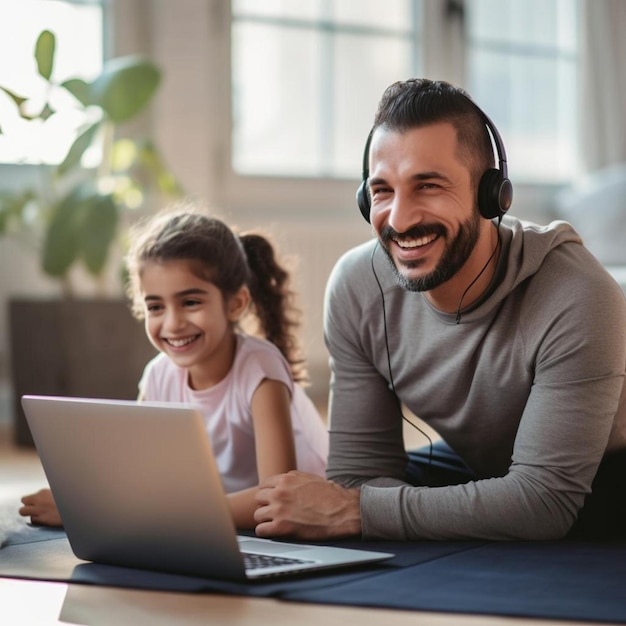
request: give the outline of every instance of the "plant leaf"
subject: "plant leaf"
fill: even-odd
[[[71,146],[63,162],[58,166],[56,171],[57,175],[61,176],[68,172],[79,164],[83,154],[91,144],[96,133],[102,124],[100,120],[90,126],[77,137]]]
[[[112,59],[106,63],[102,73],[95,80],[92,84],[92,103],[101,107],[109,119],[116,123],[128,120],[136,115],[146,107],[154,95],[160,83],[161,73],[158,67],[150,61],[137,56],[129,56]]]
[[[85,107],[89,106],[92,102],[91,95],[91,85],[81,78],[72,78],[61,83],[61,87],[68,91],[73,96]]]
[[[97,276],[101,273],[106,264],[111,246],[115,238],[118,224],[118,208],[111,195],[100,195],[96,194],[87,199],[84,204],[79,236],[79,253],[91,274]]]
[[[138,157],[138,149],[136,141],[126,138],[119,139],[114,142],[111,153],[111,166],[113,172],[127,172],[135,163]]]
[[[19,116],[26,120],[30,120],[35,119],[36,116],[28,115],[24,110],[24,104],[29,100],[26,98],[18,95],[14,92],[4,87],[0,87],[0,91],[3,91],[15,104],[18,110]]]
[[[40,33],[35,46],[35,57],[39,74],[49,82],[53,71],[56,43],[55,35],[50,30],[45,30]]]
[[[0,90],[2,91],[10,97],[19,109],[21,108],[23,104],[27,101],[27,98],[18,95],[14,92],[4,87],[0,86]]]
[[[160,152],[156,146],[152,141],[147,140],[142,143],[139,155],[141,164],[155,181],[158,188],[161,192],[174,197],[179,197],[183,195],[183,189],[179,182],[171,171],[169,171]]]
[[[65,276],[71,266],[77,258],[79,245],[80,214],[84,206],[84,198],[79,189],[72,192],[53,207],[51,218],[44,240],[41,262],[43,271],[50,276],[58,278]]]
[[[23,220],[23,214],[26,206],[37,197],[34,189],[28,189],[16,192],[4,191],[0,191],[0,234],[5,233],[10,222],[15,221],[19,222]]]
[[[42,120],[45,121],[49,119],[56,111],[51,107],[49,103],[46,102],[43,107],[39,114],[38,113],[37,118]]]

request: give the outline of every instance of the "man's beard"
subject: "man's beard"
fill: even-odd
[[[480,216],[476,210],[469,219],[461,224],[455,238],[447,242],[442,256],[434,270],[425,276],[418,278],[410,279],[403,275],[398,268],[393,258],[389,248],[392,238],[397,237],[416,239],[434,234],[447,239],[448,231],[445,226],[439,224],[419,225],[404,233],[398,233],[389,226],[384,227],[379,235],[380,243],[390,262],[397,280],[402,287],[410,291],[429,291],[434,289],[452,278],[462,267],[466,263],[474,248],[479,236]],[[423,263],[422,259],[403,263],[403,267],[411,269],[419,267]]]

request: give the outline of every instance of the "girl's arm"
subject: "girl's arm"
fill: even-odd
[[[288,388],[284,383],[274,380],[264,379],[257,388],[252,398],[251,407],[255,438],[255,448],[259,481],[276,474],[285,473],[296,468],[296,453],[291,418],[291,400]],[[231,493],[228,497],[232,515],[237,528],[252,528],[256,525],[253,517],[256,506],[255,497],[258,485],[235,493]]]

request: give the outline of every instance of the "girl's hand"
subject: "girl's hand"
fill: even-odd
[[[32,524],[36,525],[55,526],[62,526],[62,522],[55,502],[50,489],[42,489],[37,492],[23,497],[21,501],[23,505],[19,510],[19,514],[26,517],[30,516]]]

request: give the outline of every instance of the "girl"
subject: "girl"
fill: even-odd
[[[158,215],[133,230],[128,258],[129,290],[135,316],[144,320],[147,336],[160,353],[147,365],[140,383],[139,400],[192,403],[201,409],[237,528],[254,528],[255,488],[264,477],[297,469],[324,476],[329,438],[322,419],[300,384],[306,376],[295,333],[293,294],[288,287],[288,273],[277,263],[273,247],[264,236],[252,234],[235,235],[223,222],[197,211],[185,210]],[[21,515],[30,516],[33,523],[56,525],[61,522],[49,489],[22,499]],[[244,322],[256,321],[256,336],[243,332]]]

